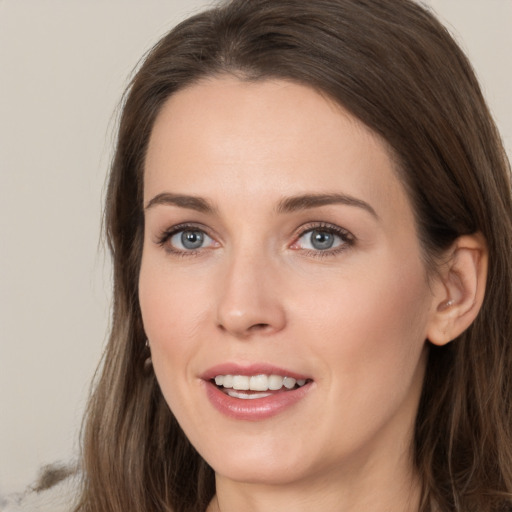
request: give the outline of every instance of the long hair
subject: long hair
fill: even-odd
[[[427,10],[410,0],[233,0],[195,16],[178,25],[153,48],[134,77],[126,93],[106,200],[105,226],[114,266],[114,295],[112,331],[97,382],[89,404],[83,438],[83,488],[77,512],[166,512],[203,512],[215,492],[213,471],[190,444],[164,401],[154,375],[144,371],[145,339],[138,300],[138,281],[144,232],[142,189],[145,154],[153,124],[164,102],[174,93],[202,79],[229,74],[248,81],[283,79],[306,85],[336,101],[388,142],[414,211],[426,267],[434,271],[437,259],[460,235],[481,232],[487,241],[489,261],[486,295],[478,318],[460,337],[444,347],[431,347],[414,435],[414,463],[423,485],[420,511],[488,512],[502,510],[511,503],[512,479],[512,272],[512,246],[510,166],[469,61],[443,26]]]

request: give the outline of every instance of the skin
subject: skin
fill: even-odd
[[[413,428],[424,375],[427,340],[447,288],[435,279],[428,281],[409,201],[385,144],[358,120],[308,87],[282,81],[241,82],[235,78],[219,77],[190,86],[169,98],[156,121],[149,144],[144,176],[145,232],[139,294],[145,330],[151,346],[154,369],[165,399],[194,446],[216,472],[217,495],[208,510],[237,511],[289,510],[384,511],[417,510],[419,485],[412,465],[411,446]],[[310,377],[313,381],[305,398],[279,414],[262,421],[246,421],[225,417],[207,400],[201,375],[210,367],[224,362],[273,364]],[[337,203],[280,211],[283,199],[305,194],[345,194],[369,206]],[[181,246],[179,234],[162,241],[163,233],[185,222],[207,234],[204,245],[194,252]],[[335,247],[327,251],[311,246],[311,228],[325,229],[325,225],[338,227],[351,234],[335,238]],[[187,204],[163,203],[153,199],[164,192],[203,198],[213,209],[201,212]]]

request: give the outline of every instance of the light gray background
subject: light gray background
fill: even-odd
[[[78,433],[87,392],[108,331],[110,283],[109,262],[99,242],[104,181],[111,154],[115,120],[114,111],[133,67],[146,50],[177,21],[210,2],[199,0],[0,0],[0,495],[21,489],[33,480],[41,464],[76,458]],[[512,156],[512,30],[512,0],[429,0],[430,4],[452,31],[472,59],[509,151]]]

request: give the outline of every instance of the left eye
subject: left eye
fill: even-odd
[[[179,250],[187,251],[199,249],[212,244],[214,240],[203,231],[194,229],[190,229],[188,230],[182,230],[174,233],[169,240],[170,245]]]
[[[318,228],[309,230],[302,234],[298,240],[294,245],[295,247],[308,250],[325,251],[336,248],[347,242],[346,237],[344,237],[340,234],[336,233],[331,230]]]

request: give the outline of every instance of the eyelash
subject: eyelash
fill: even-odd
[[[201,232],[212,238],[204,227],[199,225],[185,223],[176,225],[162,232],[158,237],[156,241],[157,245],[163,247],[166,251],[174,256],[187,257],[199,255],[201,251],[206,249],[202,247],[198,249],[184,250],[174,248],[172,245],[167,243],[175,234],[188,231],[195,232]]]
[[[347,230],[333,224],[318,222],[305,225],[295,237],[295,241],[290,245],[291,249],[306,234],[314,231],[318,231],[328,233],[337,236],[341,241],[340,245],[325,250],[303,249],[304,255],[321,258],[336,255],[348,249],[354,245],[356,240],[354,236]],[[175,256],[184,257],[190,257],[198,255],[207,248],[201,247],[197,249],[183,250],[174,248],[168,241],[178,233],[186,231],[198,231],[213,239],[208,233],[204,226],[185,223],[176,225],[162,232],[156,239],[156,244],[164,248],[169,253]]]
[[[356,239],[349,231],[336,225],[322,222],[315,223],[310,223],[307,225],[302,227],[301,231],[298,233],[292,246],[296,244],[306,234],[318,231],[331,234],[337,236],[341,241],[340,245],[336,246],[336,247],[324,250],[304,249],[302,250],[305,255],[309,257],[313,257],[322,258],[336,255],[347,250],[355,244]]]

